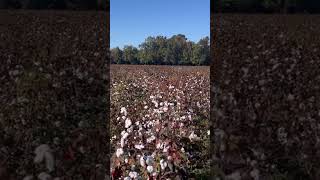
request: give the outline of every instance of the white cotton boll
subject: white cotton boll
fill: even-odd
[[[52,179],[51,175],[50,175],[45,172],[43,172],[39,174],[38,177],[39,180],[51,180]]]
[[[117,121],[121,120],[120,119],[120,117],[117,117]]]
[[[157,172],[153,172],[152,175],[154,177],[155,177],[159,174]]]
[[[121,138],[120,142],[120,146],[123,148],[125,144],[125,139],[123,138]]]
[[[125,128],[129,128],[132,124],[132,122],[128,117],[125,121]]]
[[[32,175],[27,175],[27,176],[22,179],[24,180],[33,180],[34,176]]]
[[[156,138],[153,134],[149,139],[149,143],[150,143],[155,140],[156,140]],[[147,139],[147,141],[148,141],[148,140]]]
[[[61,140],[57,137],[56,136],[53,140],[53,142],[55,145],[59,145],[60,141]]]
[[[158,108],[158,102],[154,101],[153,102],[156,108]]]
[[[46,168],[50,171],[48,172],[52,172],[54,169],[54,164],[55,166],[54,159],[54,158],[51,152],[47,151],[46,153],[45,151],[44,157],[45,155],[46,164]]]
[[[167,153],[170,147],[171,146],[166,146],[163,148],[163,152],[166,153]]]
[[[150,143],[156,139],[156,138],[153,134],[151,137],[147,138],[147,143]]]
[[[134,179],[136,179],[138,177],[138,173],[136,172],[131,171],[130,173],[129,171],[129,176]]]
[[[81,120],[78,124],[78,127],[82,128],[85,127],[85,122]]]
[[[145,107],[144,105],[144,109],[148,109],[148,108],[147,104]]]
[[[49,151],[50,149],[48,145],[47,144],[43,144],[41,145],[36,148],[34,152],[36,155],[34,159],[34,161],[35,163],[39,163],[43,161],[45,154],[45,152]]]
[[[140,164],[143,168],[144,167],[146,166],[145,161],[143,156],[141,156],[140,159]]]
[[[116,156],[119,157],[124,153],[122,148],[118,148],[116,152]]]
[[[80,145],[79,150],[83,155],[85,152],[85,150],[83,146],[81,146]]]
[[[250,172],[250,176],[255,180],[259,180],[259,170],[258,169],[254,169]]]
[[[188,115],[188,119],[191,120],[192,120],[192,119],[191,115]]]
[[[163,143],[159,142],[156,144],[156,148],[158,149],[162,149],[163,147]]]
[[[181,152],[185,153],[185,150],[182,146],[181,151]]]
[[[160,102],[160,106],[163,106],[163,102]]]
[[[113,140],[117,138],[117,136],[115,134],[112,138]]]
[[[122,119],[125,120],[126,118],[126,116],[122,116]]]
[[[208,130],[207,133],[208,137],[210,134],[210,130]]]
[[[129,133],[133,132],[133,126],[130,126],[127,130],[128,134]]]
[[[128,159],[126,157],[125,159],[125,163],[128,163]]]
[[[140,145],[142,144],[138,145],[135,145],[135,148],[140,150],[144,148],[144,145]]]
[[[56,127],[60,127],[61,126],[61,122],[59,121],[55,121],[54,124]]]
[[[167,162],[163,159],[161,159],[160,162],[161,169],[164,170],[167,166]]]
[[[140,160],[141,155],[137,154],[136,157],[137,160]]]
[[[127,115],[127,111],[125,107],[121,107],[121,111],[120,109],[121,112],[120,113],[125,115],[126,117]]]
[[[148,156],[146,160],[147,165],[149,165],[149,166],[153,164],[154,161],[152,156]]]
[[[124,180],[131,180],[131,178],[129,177],[124,177]]]
[[[121,133],[121,136],[123,136],[126,132],[124,129]]]
[[[189,139],[192,140],[198,140],[199,138],[194,132],[193,130],[192,132],[189,136]]]
[[[154,125],[153,121],[149,121],[147,124],[147,125],[152,127]]]
[[[154,172],[153,171],[153,166],[149,166],[151,165],[147,166],[147,171],[150,173]]]
[[[125,132],[122,137],[124,139],[126,139],[129,135],[129,133],[127,132]]]
[[[139,126],[140,122],[138,120],[137,122],[136,120],[135,125]]]
[[[168,156],[167,158],[169,162],[170,161],[172,160],[172,156]]]
[[[168,107],[165,106],[163,109],[164,112],[167,112],[168,111]]]

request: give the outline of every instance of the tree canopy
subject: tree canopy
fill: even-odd
[[[210,41],[208,36],[201,39],[196,43],[189,40],[183,34],[179,34],[168,38],[164,36],[158,36],[154,37],[150,36],[145,39],[145,41],[140,44],[138,48],[131,46],[125,46],[122,50],[118,47],[111,49],[111,63],[116,64],[144,64],[167,65],[210,65],[210,49],[209,45]]]

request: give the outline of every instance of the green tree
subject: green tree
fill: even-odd
[[[119,47],[118,47],[111,49],[111,63],[122,64],[124,63],[123,58],[123,53]]]
[[[138,64],[138,50],[137,48],[130,45],[128,46],[124,46],[123,51],[123,57],[124,63],[129,64]]]
[[[179,34],[168,38],[164,36],[149,37],[145,39],[145,41],[139,45],[139,50],[135,47],[131,46],[125,46],[122,52],[119,48],[111,49],[111,59],[112,63],[123,64],[146,64],[179,65],[209,65],[210,61],[209,48],[209,37],[201,38],[197,44],[193,42],[188,40],[185,35]]]
[[[209,45],[210,41],[209,42],[209,37],[205,37],[205,38],[200,39],[198,43],[193,46],[192,60],[191,60],[193,65],[209,65],[210,63],[210,49]]]
[[[185,35],[180,34],[172,36],[169,40],[169,45],[167,53],[171,53],[170,54],[168,57],[172,59],[168,59],[170,63],[171,64],[176,65],[181,63],[183,59],[183,54],[185,46],[186,48],[186,43],[187,39],[186,39]]]
[[[181,62],[180,64],[185,65],[191,65],[192,63],[191,58],[192,60],[192,50],[194,49],[192,49],[194,45],[194,43],[190,41],[186,42],[186,43],[183,49],[182,57]]]
[[[150,36],[140,45],[139,45],[141,52],[139,56],[141,58],[140,61],[143,64],[156,64],[158,60],[158,47],[157,45],[156,38]]]

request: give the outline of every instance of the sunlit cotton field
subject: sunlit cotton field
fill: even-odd
[[[209,167],[209,137],[210,133],[209,128],[209,87],[209,67],[163,66],[111,65],[111,134],[112,153],[111,169],[113,179],[164,179],[207,178]]]

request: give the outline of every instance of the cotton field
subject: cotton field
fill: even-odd
[[[208,175],[209,165],[208,157],[209,149],[209,111],[210,107],[209,94],[209,67],[156,66],[146,66],[112,65],[111,70],[111,130],[112,136],[111,140],[112,148],[111,171],[113,179],[186,179],[191,179],[197,177],[204,177]]]

